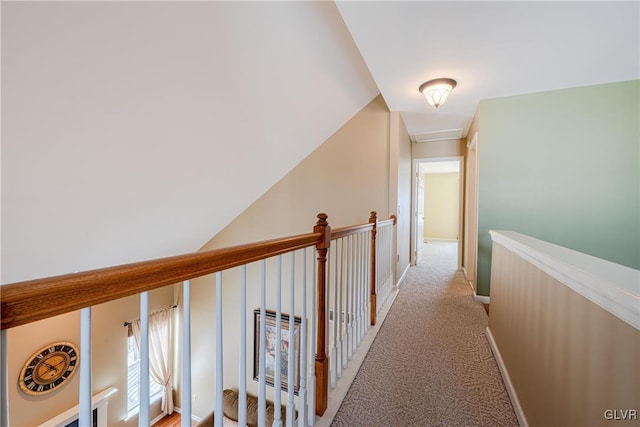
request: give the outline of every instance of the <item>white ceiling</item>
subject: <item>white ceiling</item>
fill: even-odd
[[[433,2],[365,2],[339,1],[337,6],[389,108],[401,112],[410,134],[462,128],[464,137],[481,99],[485,99],[640,78],[640,2],[529,2],[511,1]],[[428,105],[418,90],[419,85],[429,79],[447,77],[457,80],[458,84],[444,105],[437,110]]]

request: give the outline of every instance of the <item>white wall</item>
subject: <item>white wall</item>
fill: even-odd
[[[378,91],[333,2],[2,2],[2,283],[6,283],[197,250],[370,101]]]

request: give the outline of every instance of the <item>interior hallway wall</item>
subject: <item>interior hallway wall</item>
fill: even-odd
[[[459,173],[425,173],[424,178],[425,191],[424,200],[424,239],[439,239],[458,240],[460,221],[460,178]]]
[[[511,230],[636,269],[640,269],[640,136],[640,81],[635,80],[511,97],[483,100],[480,104],[480,129],[482,140],[479,150],[479,203],[478,294],[488,295],[490,290],[491,248],[490,229]]]
[[[397,256],[396,269],[396,282],[400,281],[410,265],[410,254],[411,250],[410,241],[411,219],[411,189],[412,185],[411,172],[412,163],[411,158],[411,142],[405,125],[399,112],[391,112],[391,124],[390,143],[392,150],[397,151],[397,155],[392,156],[390,163],[392,167],[397,164],[395,174],[397,178],[396,182],[390,184],[396,186],[397,190],[394,196],[390,197],[390,211],[394,210],[397,217],[396,232],[396,252]],[[392,157],[396,157],[395,161]]]
[[[476,278],[477,264],[477,197],[478,173],[477,156],[479,144],[479,135],[478,131],[479,115],[477,110],[470,125],[465,146],[466,153],[464,161],[465,167],[464,204],[463,214],[464,216],[464,226],[463,237],[461,241],[463,247],[462,268],[466,278],[469,282],[477,294],[477,282]]]

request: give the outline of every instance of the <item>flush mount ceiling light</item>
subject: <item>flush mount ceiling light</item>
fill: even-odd
[[[437,108],[445,102],[449,94],[455,87],[457,83],[455,80],[447,78],[439,78],[437,79],[431,80],[424,83],[419,87],[419,91],[424,95],[428,103],[436,108]]]

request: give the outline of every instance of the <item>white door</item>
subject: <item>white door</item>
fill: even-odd
[[[416,213],[416,234],[415,238],[416,244],[416,264],[421,262],[424,243],[424,175],[421,170],[420,165],[418,165],[418,170],[416,174]]]

